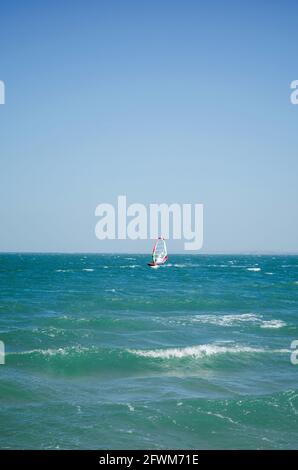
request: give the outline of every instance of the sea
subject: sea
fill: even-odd
[[[0,449],[298,449],[298,367],[297,363],[298,337],[298,256],[224,255],[172,255],[164,266],[153,270],[147,266],[148,256],[128,254],[0,254],[0,342],[5,351],[0,368]]]

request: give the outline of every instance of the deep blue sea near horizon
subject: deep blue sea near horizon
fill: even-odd
[[[298,256],[208,255],[173,255],[165,266],[153,271],[147,265],[148,255],[47,254],[0,254],[0,340],[4,342],[6,351],[5,364],[0,366],[0,449],[298,449],[298,366],[291,363],[291,341],[298,339]]]

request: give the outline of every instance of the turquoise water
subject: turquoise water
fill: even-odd
[[[298,338],[298,256],[171,256],[168,264],[155,271],[147,267],[148,256],[139,255],[4,255],[0,256],[0,338],[6,346],[6,364],[0,366],[0,448],[73,449],[139,449],[188,448],[193,449],[298,448],[298,367],[291,364],[291,342]]]

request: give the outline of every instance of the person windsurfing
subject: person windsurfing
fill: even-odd
[[[147,264],[151,267],[156,268],[163,264],[168,260],[167,249],[165,241],[163,237],[159,237],[155,243],[153,248],[152,255],[152,261]]]

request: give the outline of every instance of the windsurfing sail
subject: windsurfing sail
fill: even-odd
[[[152,263],[149,264],[152,265],[159,265],[163,264],[167,261],[168,257],[167,253],[167,249],[165,241],[163,237],[159,237],[154,245],[152,253]]]

